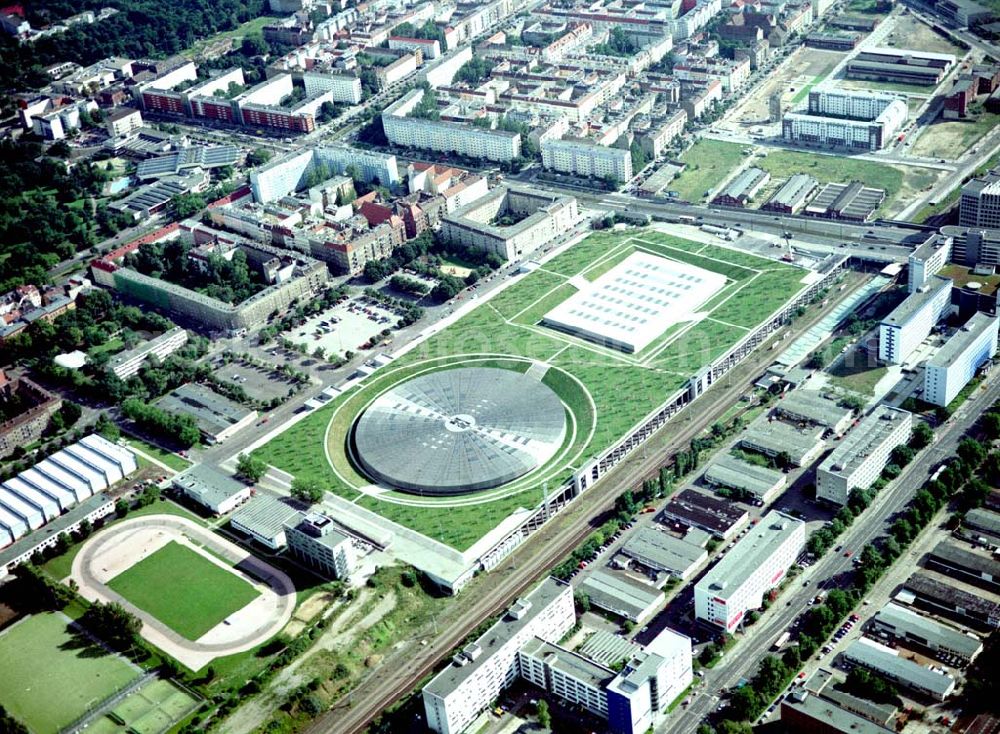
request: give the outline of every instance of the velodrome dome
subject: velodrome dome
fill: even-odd
[[[505,369],[472,367],[441,370],[400,383],[376,398],[356,422],[353,437],[357,461],[370,478],[394,488],[423,495],[442,496],[480,491],[505,484],[544,464],[559,450],[566,432],[565,408],[556,393],[541,382],[524,374]]]

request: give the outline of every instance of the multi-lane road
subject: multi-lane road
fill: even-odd
[[[804,612],[819,586],[826,588],[846,582],[854,562],[843,553],[831,551],[797,578],[772,607],[737,645],[713,669],[705,671],[703,682],[692,702],[686,709],[678,709],[662,731],[666,734],[690,734],[719,704],[718,691],[722,688],[731,688],[742,678],[750,678],[778,635],[791,626],[797,616]],[[857,553],[876,538],[884,534],[897,515],[942,460],[955,455],[957,445],[982,412],[1000,397],[1000,379],[990,379],[983,388],[978,389],[949,422],[938,428],[935,442],[906,467],[898,478],[878,495],[872,504],[837,541],[845,549]],[[809,588],[802,585],[805,580],[811,580]]]

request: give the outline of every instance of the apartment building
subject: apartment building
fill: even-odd
[[[997,353],[998,341],[998,319],[978,311],[946,343],[925,365],[924,400],[932,404],[945,407],[950,404],[981,367]]]
[[[537,190],[520,187],[501,186],[494,189],[486,195],[442,218],[441,235],[446,242],[462,244],[497,255],[507,261],[520,259],[572,228],[578,221],[579,215],[576,198],[551,195]],[[507,214],[519,218],[518,223],[508,226],[493,225],[497,217]]]
[[[608,697],[606,689],[616,675],[612,669],[594,662],[583,656],[536,637],[518,650],[518,667],[522,678],[547,692],[555,695],[569,704],[582,707],[598,717],[608,718]]]
[[[341,103],[358,104],[362,98],[362,85],[359,77],[348,74],[342,74],[320,71],[306,71],[302,75],[307,97],[326,92],[332,92],[332,101]]]
[[[395,155],[354,149],[345,145],[334,144],[314,147],[284,156],[251,173],[250,182],[254,200],[260,203],[268,203],[281,198],[304,187],[313,171],[320,170],[334,174],[343,175],[350,166],[357,170],[364,181],[394,188],[401,182]]]
[[[771,511],[760,520],[695,586],[695,617],[700,621],[730,633],[736,629],[748,611],[758,608],[762,605],[765,593],[779,584],[805,546],[805,523],[777,511]]]
[[[135,348],[118,353],[111,357],[106,367],[107,370],[112,372],[120,379],[124,380],[138,372],[148,357],[154,355],[161,361],[182,347],[188,340],[188,335],[186,330],[180,327],[175,327],[150,340],[139,344]]]
[[[815,90],[810,92],[807,110],[787,112],[782,121],[782,135],[785,142],[829,148],[877,151],[889,144],[906,122],[908,111],[905,99],[896,96],[879,93],[838,90]]]
[[[879,405],[854,428],[845,437],[819,466],[817,472],[817,499],[842,506],[847,504],[854,489],[867,489],[878,477],[889,461],[893,450],[898,446],[906,444],[911,437],[913,416],[907,411],[883,405]]]
[[[453,153],[472,158],[503,162],[509,162],[519,157],[521,152],[521,134],[502,130],[491,130],[447,121],[433,120],[409,116],[426,94],[422,88],[416,88],[382,112],[383,129],[389,142],[396,146]]]
[[[587,139],[569,137],[564,139],[546,140],[541,143],[541,149],[543,165],[546,169],[601,179],[610,178],[624,183],[633,177],[631,154],[628,148],[609,147]]]
[[[535,587],[528,595],[515,601],[502,618],[474,642],[466,646],[453,660],[452,664],[432,679],[422,691],[427,725],[431,730],[440,734],[459,734],[504,690],[516,680],[519,673],[518,652],[533,639],[538,638],[546,642],[558,642],[576,623],[572,586],[553,578],[548,578]]]
[[[910,295],[881,322],[879,333],[879,359],[890,364],[899,364],[904,362],[918,345],[927,337],[931,330],[949,311],[951,292],[953,284],[950,279],[934,275],[924,288]]]

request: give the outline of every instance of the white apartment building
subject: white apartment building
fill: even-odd
[[[303,72],[303,79],[307,98],[328,91],[333,92],[333,101],[342,103],[357,104],[362,100],[362,85],[359,77],[343,74],[320,72]]]
[[[934,275],[922,289],[910,295],[880,323],[879,336],[879,359],[890,364],[902,364],[918,345],[927,337],[932,329],[950,310],[950,297],[953,283],[950,279]]]
[[[297,152],[280,158],[250,173],[250,182],[254,200],[259,203],[268,203],[292,193],[305,184],[308,173],[318,166],[323,166],[332,174],[343,175],[349,166],[355,167],[365,181],[378,183],[391,188],[399,185],[400,179],[395,156],[373,151],[358,150],[345,145],[326,145]]]
[[[597,716],[607,719],[608,711],[606,687],[615,676],[614,671],[585,657],[538,638],[534,638],[518,651],[518,663],[521,677],[540,688],[556,695],[564,701],[581,706]]]
[[[453,153],[473,158],[504,162],[519,158],[521,151],[521,134],[502,130],[489,130],[451,122],[418,118],[408,116],[423,98],[424,90],[419,88],[411,91],[400,100],[386,108],[382,114],[383,128],[389,142],[397,146]]]
[[[934,234],[925,242],[916,248],[908,259],[908,290],[911,294],[926,286],[932,276],[936,275],[950,259],[954,241],[952,237]]]
[[[819,466],[817,473],[817,499],[843,506],[847,504],[854,489],[865,489],[875,481],[888,463],[893,450],[909,441],[912,433],[912,414],[907,411],[880,404],[854,428]]]
[[[428,728],[439,734],[457,734],[465,729],[492,701],[518,677],[518,651],[536,637],[547,642],[557,642],[576,623],[572,588],[569,584],[549,577],[526,596],[514,602],[503,618],[455,657],[452,664],[425,686],[422,693]]]
[[[124,380],[138,372],[145,361],[150,355],[154,355],[161,361],[187,343],[188,337],[186,330],[180,327],[175,327],[153,339],[142,343],[135,348],[118,353],[109,360],[106,369],[113,372],[120,379]]]
[[[789,142],[826,147],[835,147],[875,151],[881,149],[891,141],[906,122],[908,110],[905,100],[895,96],[868,92],[854,92],[842,90],[820,90],[810,92],[807,111],[791,111],[785,115],[782,122],[783,139]]]
[[[695,614],[697,619],[730,632],[737,628],[747,612],[762,605],[765,593],[779,584],[805,546],[805,523],[777,511],[770,511],[705,575],[695,588]]]
[[[135,131],[142,127],[143,123],[143,119],[140,110],[128,108],[118,108],[109,111],[106,115],[105,122],[108,134],[113,137],[124,137]]]
[[[412,51],[420,51],[424,59],[437,59],[441,54],[441,49],[439,41],[435,39],[426,39],[395,36],[390,36],[388,40],[388,45],[390,49],[400,49]]]
[[[978,311],[925,365],[925,382],[923,399],[935,405],[948,406],[975,374],[977,370],[997,353],[999,319]]]
[[[599,178],[612,177],[621,182],[629,181],[633,175],[631,155],[630,150],[605,146],[583,139],[566,138],[559,140],[546,140],[541,143],[543,166],[547,169],[584,176]]]

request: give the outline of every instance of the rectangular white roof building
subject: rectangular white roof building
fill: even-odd
[[[741,622],[747,611],[761,607],[765,593],[779,584],[805,546],[805,523],[776,511],[770,511],[713,567],[707,572],[695,587],[695,612],[696,618],[731,633]]]
[[[638,353],[675,323],[693,320],[698,308],[726,285],[726,276],[705,269],[643,252],[636,252],[546,314],[542,324],[626,353]]]
[[[67,510],[78,501],[73,492],[69,489],[55,482],[39,471],[37,467],[24,471],[17,477],[30,485],[51,499],[58,503],[61,512]]]
[[[860,638],[846,649],[843,654],[847,661],[876,672],[908,689],[942,701],[954,691],[955,679],[947,674],[938,672],[899,655],[898,651],[866,638]]]

